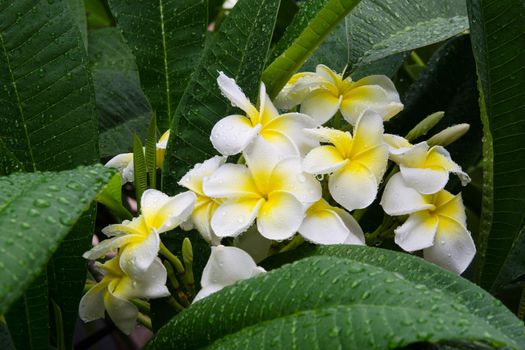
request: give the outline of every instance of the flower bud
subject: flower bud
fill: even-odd
[[[438,111],[428,116],[420,122],[407,134],[405,138],[410,142],[424,135],[438,123],[444,116],[444,111]]]
[[[446,146],[454,142],[460,138],[469,131],[470,125],[466,123],[454,125],[445,129],[431,137],[427,142],[431,146],[437,145]]]

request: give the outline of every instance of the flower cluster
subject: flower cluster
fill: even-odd
[[[467,268],[475,253],[475,246],[466,225],[465,209],[460,195],[454,195],[444,189],[451,173],[459,177],[464,186],[470,181],[469,177],[436,140],[445,143],[466,131],[464,126],[451,128],[429,140],[413,144],[403,137],[384,133],[384,124],[404,108],[392,81],[385,76],[370,76],[356,81],[342,76],[320,64],[314,72],[299,73],[293,76],[273,103],[261,82],[257,104],[252,103],[233,79],[219,71],[217,81],[220,91],[240,112],[218,120],[211,132],[210,141],[220,154],[196,165],[181,178],[178,184],[188,190],[171,198],[155,189],[146,190],[141,199],[141,215],[132,220],[106,227],[102,232],[109,237],[83,255],[88,259],[98,259],[117,251],[116,257],[98,265],[106,274],[83,298],[80,307],[81,318],[86,321],[102,317],[105,309],[120,329],[129,333],[139,312],[131,301],[170,295],[165,282],[170,275],[157,256],[162,245],[159,235],[178,226],[187,230],[194,227],[212,247],[209,260],[203,272],[200,290],[193,300],[199,300],[235,282],[265,272],[255,264],[269,255],[287,247],[287,240],[306,241],[316,244],[366,244],[365,235],[351,211],[368,208],[382,192],[381,205],[394,227],[386,231],[403,250],[410,252],[422,250],[425,258],[459,274]],[[106,165],[119,168],[124,182],[133,182],[132,155],[117,155]],[[157,145],[157,164],[161,165],[169,133],[165,133]],[[226,237],[232,246],[220,245]]]

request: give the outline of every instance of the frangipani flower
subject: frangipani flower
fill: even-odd
[[[343,209],[331,206],[323,199],[315,203],[307,210],[305,218],[298,231],[308,241],[318,244],[348,244],[365,245],[365,240],[363,232],[356,220],[347,212]]]
[[[403,249],[410,252],[423,249],[425,259],[435,263],[454,272],[461,273],[466,269],[474,257],[476,250],[472,237],[466,227],[466,220],[465,209],[460,195],[455,196],[444,190],[429,195],[421,194],[407,184],[401,173],[396,173],[387,184],[381,202],[382,207],[387,214],[396,216],[401,215],[410,215],[405,223],[395,230],[395,242]]]
[[[105,166],[117,169],[120,173],[122,178],[122,184],[129,183],[127,182],[133,183],[134,179],[134,172],[133,153],[123,153],[115,156],[106,163]],[[163,134],[159,140],[156,145],[156,164],[157,168],[161,168],[163,164],[165,152],[170,133],[169,129]]]
[[[160,242],[159,234],[173,229],[179,225],[188,218],[192,211],[196,200],[195,194],[188,191],[172,197],[153,189],[149,189],[144,192],[141,199],[141,207],[142,215],[130,221],[126,220],[121,224],[109,225],[101,231],[111,238],[103,241],[84,254],[83,258],[94,260],[104,256],[111,251],[120,250],[120,266],[123,271],[136,278],[147,270],[158,254]]]
[[[102,264],[96,263],[105,273],[103,279],[89,290],[82,298],[79,305],[79,316],[85,322],[89,322],[97,319],[104,318],[105,309],[114,323],[124,333],[129,334],[135,326],[138,313],[138,308],[129,300],[133,298],[147,298],[145,299],[165,297],[170,295],[169,291],[166,286],[167,273],[165,268],[158,258],[155,258],[147,269],[139,276],[132,278],[124,273],[119,266],[120,255]]]
[[[444,188],[448,181],[450,171],[458,176],[464,186],[470,182],[470,177],[466,173],[462,171],[461,167],[452,160],[448,151],[441,146],[436,146],[430,147],[425,141],[412,146],[408,141],[397,135],[385,135],[385,141],[389,146],[390,158],[398,164],[403,178],[407,184],[415,189],[420,193],[427,194],[435,193]]]
[[[240,280],[248,279],[266,271],[261,267],[257,266],[249,254],[238,248],[219,245],[211,248],[211,254],[202,274],[201,283],[202,288],[195,297],[194,302],[220,290],[225,287],[231,285]]]
[[[242,109],[247,115],[230,115],[218,121],[213,128],[211,134],[211,141],[214,147],[223,155],[235,155],[242,151],[259,136],[274,145],[274,152],[279,152],[283,155],[301,155],[316,144],[305,136],[302,131],[305,128],[314,126],[313,120],[308,116],[298,113],[289,113],[280,115],[266,93],[265,86],[261,82],[260,91],[260,106],[258,110],[244,94],[234,80],[226,76],[223,72],[219,72],[218,83],[223,95],[230,100],[233,106]]]
[[[288,109],[300,104],[302,112],[314,118],[318,125],[324,124],[334,116],[339,109],[347,122],[354,125],[364,112],[369,109],[377,113],[386,121],[390,119],[403,109],[403,105],[392,81],[384,75],[376,75],[365,77],[354,83],[350,77],[343,79],[341,75],[336,73],[324,65],[317,65],[315,73],[309,72],[298,73],[294,75],[276,98],[276,104],[279,108]]]
[[[191,222],[207,242],[217,246],[220,242],[220,238],[215,235],[211,227],[211,219],[218,206],[222,203],[222,199],[209,197],[203,192],[202,184],[204,179],[210,176],[221,166],[225,163],[226,157],[216,156],[201,163],[196,164],[190,171],[182,177],[178,184],[190,190],[196,194],[196,203],[191,216]]]
[[[383,141],[383,121],[379,115],[368,110],[357,122],[353,137],[350,133],[328,128],[310,129],[306,132],[323,142],[332,143],[328,145],[323,145],[314,149],[307,154],[304,160],[303,165],[305,172],[312,174],[330,174],[328,184],[330,193],[336,202],[349,211],[367,207],[373,202],[377,194],[378,186],[386,169],[388,158],[388,152],[387,147]]]
[[[226,199],[217,209],[211,219],[211,227],[218,237],[236,236],[247,230],[257,217],[257,227],[260,233],[268,239],[281,240],[289,238],[297,231],[301,224],[305,213],[305,207],[321,198],[321,189],[320,185],[313,176],[303,173],[300,158],[292,157],[280,161],[276,164],[265,159],[249,159],[248,166],[237,164],[224,164],[202,183],[204,192],[207,196]]]

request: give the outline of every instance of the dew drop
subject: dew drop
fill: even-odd
[[[33,201],[33,205],[36,207],[41,208],[46,208],[50,206],[50,203],[47,201],[43,199],[36,199]]]

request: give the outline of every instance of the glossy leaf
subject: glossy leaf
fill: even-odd
[[[520,0],[484,1],[468,0],[472,43],[484,104],[482,108],[482,118],[485,133],[484,156],[484,179],[480,233],[478,243],[477,277],[483,287],[495,289],[494,283],[502,268],[506,258],[517,239],[525,218],[525,178],[522,174],[525,169],[525,154],[523,150],[523,138],[525,134],[525,121],[523,117],[525,110],[525,77],[523,66],[525,59],[525,32],[522,27],[525,16],[525,3]]]
[[[110,0],[109,4],[117,22],[135,55],[140,73],[140,80],[146,94],[157,116],[159,129],[164,132],[169,126],[169,121],[173,115],[202,51],[207,27],[207,0],[176,0],[142,1]]]
[[[122,202],[122,179],[120,174],[116,174],[97,196],[97,201],[107,207],[109,211],[113,214],[116,219],[116,221],[121,222],[125,220],[131,220],[132,216],[128,209],[125,208]]]
[[[513,339],[475,315],[464,305],[453,300],[445,292],[412,282],[400,273],[395,273],[379,267],[340,257],[328,256],[306,258],[251,279],[237,283],[200,301],[171,321],[156,334],[148,349],[164,349],[168,348],[193,349],[207,346],[220,349],[273,348],[279,344],[284,348],[336,348],[351,344],[356,349],[381,349],[405,346],[417,342],[436,342],[454,339],[476,340],[517,349],[519,345]]]
[[[84,0],[66,0],[66,4],[68,5],[71,12],[72,17],[74,21],[77,26],[84,44],[84,46],[87,50],[88,45],[87,30],[87,24],[86,11],[84,5]]]
[[[143,192],[147,189],[147,171],[143,145],[140,139],[137,135],[134,135],[133,140],[133,156],[134,178],[134,183],[137,202],[140,207],[140,201],[142,197]]]
[[[4,313],[12,302],[23,293],[24,288],[28,286],[43,269],[51,255],[57,248],[61,240],[68,234],[83,212],[87,210],[99,191],[110,179],[113,174],[113,170],[98,165],[90,167],[81,167],[77,169],[55,173],[16,173],[9,176],[0,178],[0,227],[11,228],[10,234],[0,236],[0,314]]]
[[[130,152],[132,148],[132,136],[136,133],[142,137],[145,136],[148,123],[151,116],[151,108],[147,99],[141,89],[139,75],[134,56],[125,41],[119,30],[115,28],[96,29],[89,32],[89,60],[93,78],[97,108],[100,114],[99,122],[100,138],[100,151],[102,157],[113,156],[120,153]]]
[[[210,38],[202,58],[174,116],[167,150],[163,175],[164,179],[163,191],[174,192],[177,188],[176,182],[196,163],[203,161],[217,153],[209,140],[210,131],[217,121],[234,111],[230,102],[222,96],[216,82],[218,71],[222,71],[237,82],[244,92],[254,103],[257,99],[260,77],[267,55],[279,6],[279,0],[240,0],[221,25],[219,31]]]
[[[0,3],[0,87],[0,105],[2,105],[0,138],[3,144],[26,171],[43,170],[58,170],[70,168],[80,164],[92,164],[98,160],[98,137],[97,118],[85,51],[79,32],[71,17],[69,10],[63,1],[53,1],[5,0]]]

